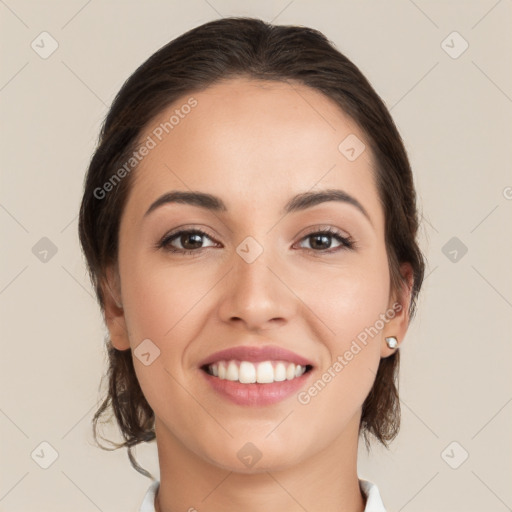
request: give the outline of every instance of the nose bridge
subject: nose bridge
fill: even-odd
[[[283,321],[290,318],[293,308],[292,303],[293,299],[292,295],[275,275],[279,273],[278,257],[275,250],[269,246],[264,246],[252,237],[247,237],[237,246],[236,251],[233,255],[233,268],[228,277],[229,283],[225,289],[221,309],[221,315],[224,321],[238,320],[243,322],[250,328],[264,327],[268,322],[278,320]]]
[[[272,255],[273,250],[256,247],[250,242],[244,242],[238,246],[234,258],[234,271],[235,287],[255,293],[269,292],[272,285],[270,282],[271,273],[268,267],[272,267],[272,260],[275,265],[275,259]]]
[[[238,294],[245,296],[245,300],[253,301],[265,299],[268,295],[275,296],[275,283],[272,282],[274,277],[269,269],[276,261],[275,250],[267,244],[264,246],[251,237],[247,237],[236,249],[236,255],[234,255],[234,287]]]

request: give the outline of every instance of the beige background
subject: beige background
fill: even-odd
[[[417,315],[402,349],[401,393],[403,417],[402,431],[389,451],[376,447],[369,458],[362,448],[358,474],[377,483],[389,511],[504,511],[512,508],[512,427],[511,347],[512,273],[510,144],[512,140],[511,0],[440,1],[249,1],[216,0],[127,2],[73,0],[48,2],[1,0],[0,5],[1,63],[0,84],[2,179],[0,197],[2,252],[0,283],[1,322],[0,417],[1,446],[0,511],[136,511],[150,481],[131,469],[125,451],[105,452],[93,446],[90,424],[104,367],[103,327],[78,246],[77,215],[84,173],[93,150],[102,119],[123,81],[153,52],[183,31],[223,15],[257,16],[276,23],[309,25],[322,31],[361,68],[389,106],[410,152],[423,213],[422,244],[430,262]],[[44,60],[30,45],[45,30],[58,42],[58,49]],[[155,444],[137,449],[140,462],[158,476]],[[46,236],[58,250],[44,262],[37,243]],[[50,443],[59,458],[45,470],[32,459],[49,461],[50,451],[42,442]],[[465,40],[470,46],[460,56]],[[460,243],[468,248],[463,256]]]

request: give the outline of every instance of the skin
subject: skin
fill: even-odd
[[[407,307],[410,297],[410,267],[404,263],[401,269],[409,284],[399,294],[391,289],[384,235],[384,215],[374,180],[373,159],[368,144],[363,154],[351,163],[337,148],[350,133],[365,141],[362,131],[328,97],[304,86],[239,78],[219,83],[193,96],[199,104],[139,163],[120,223],[118,265],[108,271],[105,313],[112,342],[118,350],[134,349],[148,337],[160,350],[160,355],[147,367],[134,357],[135,371],[145,396],[155,413],[161,484],[155,506],[161,512],[195,509],[203,511],[364,511],[365,502],[357,481],[357,447],[361,407],[372,386],[380,359],[393,353],[383,338],[392,335],[402,342],[408,325]],[[315,365],[303,389],[308,389],[350,346],[356,336],[395,304],[397,297],[405,306],[306,406],[298,402],[296,394],[277,404],[256,407],[236,405],[215,393],[202,376],[198,364],[207,354],[238,345],[278,345],[310,359]],[[295,194],[322,189],[341,189],[357,199],[368,213],[369,219],[351,204],[331,201],[283,216],[282,208]],[[174,190],[207,192],[224,200],[228,210],[216,212],[188,204],[165,204],[145,217],[146,210],[160,195]],[[165,235],[182,226],[207,231],[193,255],[173,253],[155,246]],[[344,249],[335,238],[328,239],[326,250],[313,249],[315,228],[332,227],[355,241],[355,249]],[[263,253],[250,265],[236,253],[236,247],[249,235],[263,247]],[[242,464],[236,453],[249,441],[261,452],[261,458],[251,469]],[[163,112],[144,130],[141,140],[188,100],[189,95]],[[187,237],[173,241],[174,248],[181,248]]]

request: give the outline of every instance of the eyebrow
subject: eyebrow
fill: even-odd
[[[304,210],[325,202],[334,201],[346,203],[351,205],[358,209],[368,220],[372,224],[371,218],[366,210],[358,200],[344,191],[337,189],[328,189],[319,191],[302,193],[295,196],[287,202],[281,214],[287,214]],[[188,192],[180,191],[172,191],[161,196],[153,202],[144,215],[145,218],[152,212],[163,205],[171,203],[180,203],[195,206],[216,212],[227,211],[227,206],[221,199],[213,195],[201,192],[192,191]]]

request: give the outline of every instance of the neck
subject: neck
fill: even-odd
[[[279,512],[305,512],[364,512],[365,500],[360,490],[357,474],[357,429],[352,428],[349,436],[345,435],[322,451],[294,466],[275,471],[271,470],[254,473],[240,473],[220,468],[199,457],[185,446],[157,419],[155,424],[160,468],[160,485],[155,504],[156,512],[197,511],[205,512],[212,511]]]

